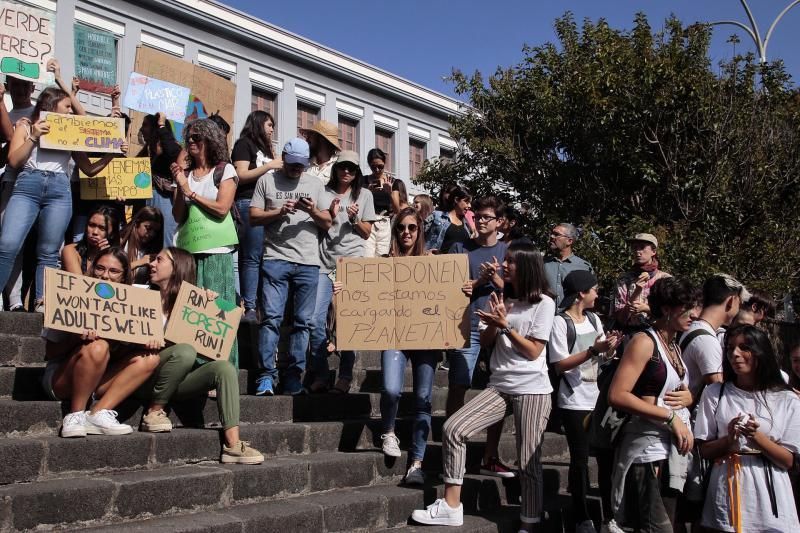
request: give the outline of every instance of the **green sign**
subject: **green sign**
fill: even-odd
[[[74,31],[75,69],[76,76],[81,80],[81,89],[93,92],[110,93],[117,82],[117,51],[115,35],[109,32],[92,28],[81,24],[75,24]]]
[[[221,220],[217,219],[195,205],[190,205],[187,220],[179,227],[176,240],[176,246],[192,253],[200,253],[212,249],[225,246],[232,246],[238,244],[238,239],[234,222],[230,212]]]

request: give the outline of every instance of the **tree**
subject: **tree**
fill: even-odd
[[[605,21],[585,21],[580,29],[569,12],[554,23],[559,42],[524,48],[522,61],[516,66],[498,70],[486,82],[479,72],[469,77],[455,70],[452,77],[457,93],[468,98],[472,110],[451,120],[451,134],[462,143],[453,161],[428,165],[418,180],[434,188],[456,180],[467,181],[476,195],[494,193],[508,200],[530,202],[529,228],[533,235],[542,235],[553,223],[573,221],[585,228],[577,250],[596,265],[606,287],[630,263],[624,237],[640,231],[654,232],[663,241],[662,260],[670,271],[699,281],[714,271],[730,272],[750,285],[778,294],[797,286],[800,260],[800,212],[796,209],[800,195],[800,107],[797,94],[781,62],[758,64],[753,55],[737,56],[714,72],[708,54],[710,30],[706,25],[683,26],[675,17],[667,20],[662,31],[654,33],[643,13],[636,16],[632,31],[611,29]]]

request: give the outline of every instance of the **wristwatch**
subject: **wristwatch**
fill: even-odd
[[[509,327],[505,327],[500,329],[500,333],[504,335],[509,336],[511,332],[511,330]]]

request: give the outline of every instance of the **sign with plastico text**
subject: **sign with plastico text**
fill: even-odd
[[[48,149],[87,152],[112,153],[121,153],[122,146],[125,141],[124,118],[101,117],[61,114],[43,111],[42,116],[50,126],[49,132],[40,138],[40,147]]]
[[[232,246],[238,244],[238,238],[235,225],[230,212],[221,220],[212,216],[202,209],[195,205],[190,205],[188,212],[187,219],[178,229],[175,243],[177,247],[181,248],[191,253],[198,253],[212,249],[227,246]]]
[[[132,71],[123,100],[123,105],[134,110],[149,114],[164,113],[167,119],[174,121],[181,122],[185,121],[188,101],[191,89],[144,75]]]
[[[117,52],[116,39],[113,33],[94,28],[81,24],[74,24],[74,33],[75,74],[81,81],[81,89],[92,92],[105,93],[111,93],[117,82]]]
[[[470,326],[468,311],[470,300],[461,289],[469,277],[468,259],[465,254],[383,258],[340,258],[337,264],[336,277],[344,286],[336,298],[337,350],[431,349],[463,348],[468,345]]]
[[[244,310],[233,303],[219,298],[211,299],[205,290],[184,281],[181,286],[167,324],[165,338],[174,343],[184,343],[192,345],[199,355],[215,360],[227,360],[236,339],[239,324]]]
[[[3,1],[0,5],[0,58],[0,72],[21,79],[42,83],[51,83],[53,75],[46,70],[47,60],[54,58],[56,14],[52,12]]]
[[[163,316],[159,291],[150,290],[73,274],[62,270],[47,268],[45,274],[44,327],[74,333],[82,333],[94,330],[99,338],[144,344],[149,340],[163,340]]]
[[[80,199],[85,200],[114,200],[118,198],[127,199],[143,199],[152,198],[152,189],[151,166],[149,157],[131,158],[121,158],[113,158],[105,168],[94,177],[90,177],[80,171]]]

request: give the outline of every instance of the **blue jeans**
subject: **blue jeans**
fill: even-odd
[[[241,217],[242,225],[239,235],[239,270],[240,293],[246,310],[255,309],[258,290],[259,274],[263,256],[264,246],[264,226],[249,226],[249,210],[251,199],[245,198],[236,200],[236,205]]]
[[[153,186],[153,197],[147,201],[147,205],[158,208],[162,212],[164,220],[163,231],[164,229],[164,238],[163,247],[174,246],[174,237],[177,231],[178,224],[172,213],[172,195],[162,193]]]
[[[28,234],[38,218],[36,286],[36,301],[42,300],[44,289],[44,267],[59,268],[59,253],[72,213],[72,203],[69,177],[64,173],[58,173],[36,170],[23,170],[18,176],[4,215],[5,223],[0,234],[0,287],[4,287],[9,279],[16,258],[19,253]]]
[[[310,367],[313,372],[315,380],[327,381],[329,373],[327,341],[327,316],[329,305],[333,296],[333,283],[327,273],[320,272],[316,295],[316,301],[313,316],[313,327],[310,337],[310,354],[311,358]],[[355,360],[355,351],[341,351],[338,378],[352,380],[352,372]]]
[[[305,366],[306,352],[308,348],[314,310],[319,273],[319,266],[303,265],[282,260],[265,260],[262,265],[263,282],[261,307],[263,316],[259,328],[259,347],[262,365],[264,370],[262,376],[269,376],[275,384],[278,373],[275,367],[275,354],[280,336],[280,329],[290,288],[294,291],[294,313],[289,345],[289,357],[285,377],[287,382],[299,381]]]
[[[448,375],[448,380],[451,385],[457,385],[469,388],[471,385],[475,367],[481,351],[480,340],[480,333],[477,328],[477,326],[473,326],[470,333],[470,347],[448,351],[448,360],[450,367]]]
[[[381,362],[382,366],[383,386],[380,403],[383,432],[393,431],[400,398],[404,383],[404,375],[407,358],[411,360],[413,373],[413,387],[415,402],[415,417],[412,435],[412,441],[409,453],[411,460],[423,460],[426,447],[426,442],[431,428],[432,394],[433,382],[438,356],[436,351],[416,350],[401,351],[395,350],[387,350],[382,353]]]

